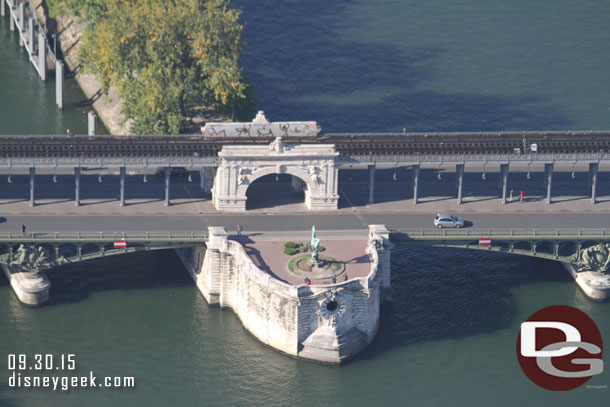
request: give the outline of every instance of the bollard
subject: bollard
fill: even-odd
[[[56,63],[56,104],[59,109],[63,109],[63,78],[64,80],[63,73],[64,67],[63,62],[57,60]]]
[[[42,81],[46,81],[46,38],[44,33],[39,33],[38,42],[38,60],[39,74]]]
[[[94,112],[89,110],[88,115],[88,135],[91,136],[95,135],[96,125],[96,116]]]

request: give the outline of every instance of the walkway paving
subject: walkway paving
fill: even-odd
[[[284,254],[284,243],[291,240],[277,240],[273,241],[263,240],[258,240],[244,243],[245,249],[257,266],[277,279],[293,285],[300,285],[304,283],[304,278],[291,273],[287,267],[288,262],[294,257]],[[347,239],[323,240],[320,244],[326,248],[323,254],[345,262],[345,274],[341,274],[338,280],[342,281],[346,273],[349,279],[367,276],[370,272],[371,262],[366,252],[367,239],[363,239]],[[313,285],[332,284],[331,277],[322,279],[311,279]],[[296,240],[301,243],[307,239]]]

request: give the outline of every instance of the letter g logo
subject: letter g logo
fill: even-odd
[[[540,386],[550,390],[568,390],[581,386],[593,376],[603,372],[602,349],[602,343],[601,336],[594,322],[584,313],[572,307],[564,306],[551,306],[538,311],[522,324],[517,343],[517,353],[520,364],[525,374],[533,381]]]

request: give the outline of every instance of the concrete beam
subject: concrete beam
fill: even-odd
[[[590,163],[589,166],[589,175],[591,182],[591,200],[592,204],[596,204],[596,192],[597,184],[598,172],[599,164],[597,163]]]
[[[546,203],[549,204],[552,202],[552,186],[553,164],[545,164],[545,176],[547,195],[546,199]]]
[[[80,167],[76,167],[74,168],[75,178],[75,206],[80,206],[80,197],[81,177],[81,169]]]
[[[29,171],[30,175],[30,194],[29,196],[30,206],[35,206],[35,177],[36,171],[35,167],[30,167]]]
[[[369,165],[368,168],[369,179],[368,186],[368,190],[369,194],[368,199],[368,203],[369,205],[374,203],[375,180],[375,172],[376,170],[375,165]]]
[[[509,164],[501,164],[500,167],[500,179],[502,194],[502,204],[506,204],[507,189],[507,185],[509,168]]]
[[[412,166],[413,174],[413,203],[416,204],[418,203],[418,188],[419,178],[420,166],[418,165],[414,165]]]
[[[465,165],[463,164],[457,164],[456,167],[457,190],[457,203],[460,204],[462,203],[463,181],[464,175],[464,169]]]

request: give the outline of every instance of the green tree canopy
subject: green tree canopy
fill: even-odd
[[[214,105],[221,114],[236,111],[251,118],[255,110],[252,91],[238,64],[243,47],[241,35],[243,27],[239,22],[240,11],[229,7],[229,0],[63,0],[72,3],[85,2],[92,14],[82,15],[89,23],[83,39],[80,58],[85,70],[95,74],[102,84],[102,90],[106,95],[111,85],[116,85],[124,102],[123,112],[126,117],[133,119],[133,130],[137,133],[179,133],[198,107]]]

